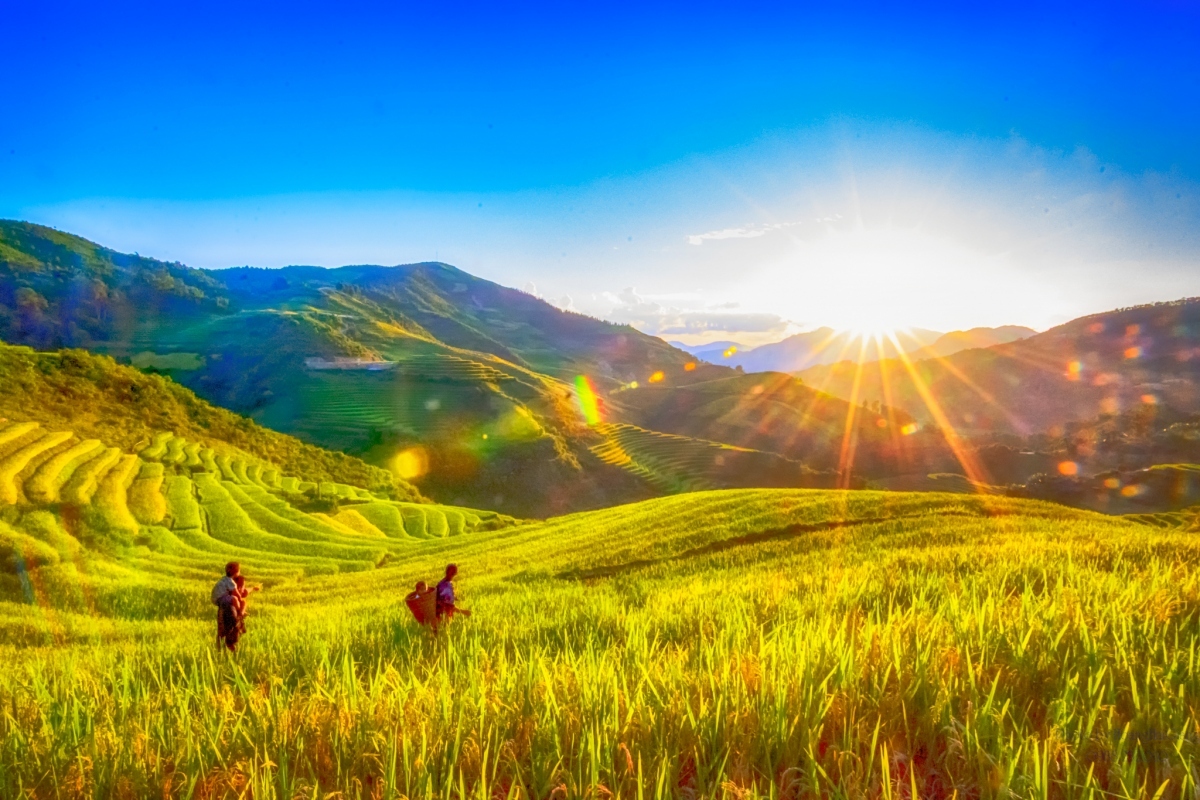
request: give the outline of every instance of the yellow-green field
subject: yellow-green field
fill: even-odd
[[[1200,776],[1199,543],[1195,534],[1028,501],[948,494],[767,490],[700,492],[525,525],[442,507],[386,502],[338,486],[339,506],[316,513],[298,481],[161,435],[143,449],[140,466],[95,444],[58,441],[20,469],[6,449],[15,504],[0,505],[4,567],[0,633],[0,797],[419,798],[568,797],[1197,797]],[[267,588],[253,598],[248,634],[236,657],[216,648],[209,589],[231,556]],[[435,580],[448,560],[460,564],[459,594],[475,615],[436,636],[415,627],[401,599],[417,579]]]

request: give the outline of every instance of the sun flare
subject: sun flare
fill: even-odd
[[[982,318],[991,325],[1012,322],[1004,314],[1018,301],[1037,303],[1039,295],[1008,268],[1006,256],[990,253],[916,229],[887,228],[828,231],[813,239],[796,239],[790,250],[747,287],[746,299],[791,319],[873,337],[902,333],[914,327],[944,330],[966,328],[979,323],[979,303],[995,309],[995,319]],[[972,298],[969,309],[962,298]]]

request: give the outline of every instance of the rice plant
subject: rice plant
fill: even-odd
[[[102,541],[60,512],[13,506],[0,529],[7,564],[0,618],[0,796],[257,798],[896,797],[1196,798],[1200,744],[1200,581],[1196,576],[1200,542],[1186,532],[1029,501],[933,493],[754,490],[694,493],[523,525],[438,537],[458,525],[444,509],[434,527],[410,527],[413,507],[372,502],[348,507],[386,537],[355,537],[328,522],[306,528],[321,541],[287,537],[245,514],[232,489],[253,501],[250,489],[204,474],[166,479],[169,527],[141,525],[136,542]],[[254,597],[247,638],[235,656],[216,649],[208,587],[234,551],[265,591]],[[476,613],[436,635],[415,626],[401,599],[417,580],[435,581],[447,561],[459,564],[462,602]],[[346,540],[386,550],[386,559],[361,561]],[[261,508],[287,500],[259,488]],[[206,496],[212,485],[226,490],[221,504]]]

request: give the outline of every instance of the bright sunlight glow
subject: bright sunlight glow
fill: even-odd
[[[746,299],[788,318],[876,337],[913,327],[947,330],[1007,323],[1006,312],[1015,306],[1046,305],[1053,302],[1043,288],[1036,292],[1030,279],[1014,268],[1006,254],[990,254],[913,229],[832,230],[815,239],[796,239],[790,254],[760,274],[747,289]],[[987,312],[995,308],[994,319]]]

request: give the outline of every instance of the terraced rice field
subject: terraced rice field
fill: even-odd
[[[606,437],[606,441],[591,448],[592,452],[606,463],[621,467],[663,489],[682,490],[708,488],[703,476],[712,469],[714,462],[732,448],[725,445],[645,430],[629,424],[602,423],[596,426],[597,431]]]
[[[314,486],[250,460],[159,434],[135,455],[12,426],[0,429],[0,469],[17,498],[0,506],[0,797],[380,798],[913,797],[1192,798],[1200,789],[1200,541],[1189,531],[1010,498],[929,493],[750,490],[693,493],[523,525],[484,512],[382,501],[359,493],[319,505]],[[233,557],[264,591],[253,597],[248,636],[235,657],[214,647],[209,590],[224,561]],[[417,579],[435,580],[447,561],[460,564],[459,594],[475,615],[435,635],[414,625],[401,599]]]
[[[402,373],[414,379],[425,381],[489,382],[496,383],[513,380],[513,376],[492,366],[466,358],[440,352],[439,354],[417,354],[407,356],[400,364],[399,368]]]
[[[488,417],[496,414],[492,404],[513,405],[476,380],[496,381],[497,377],[458,380],[462,375],[457,371],[489,370],[488,375],[496,371],[475,362],[453,362],[435,375],[427,374],[424,368],[410,370],[406,360],[398,372],[364,373],[313,373],[306,376],[303,392],[304,413],[299,416],[298,426],[311,437],[321,441],[340,435],[363,436],[372,431],[390,431],[416,438],[434,436],[452,431],[463,424],[463,415],[469,418]]]
[[[966,494],[983,493],[1003,494],[1003,487],[995,487],[969,480],[965,475],[950,473],[935,473],[931,474],[911,474],[873,481],[878,488],[895,491],[953,492]]]
[[[755,460],[754,473],[761,481],[775,471],[790,485],[798,485],[799,465],[775,454],[741,448],[714,442],[652,431],[625,423],[602,423],[594,427],[606,440],[590,448],[591,452],[606,463],[620,467],[648,482],[657,489],[668,492],[695,491],[727,486],[730,476],[739,466]]]
[[[371,569],[395,557],[414,541],[441,538],[509,524],[513,521],[491,512],[383,500],[358,487],[285,476],[274,466],[237,453],[219,453],[167,432],[156,434],[137,454],[124,454],[95,440],[80,440],[68,431],[47,431],[34,423],[0,426],[0,511],[0,548],[18,569],[1,575],[3,598],[38,596],[26,568],[25,550],[69,573],[70,564],[38,542],[39,526],[53,519],[59,535],[115,546],[128,545],[169,550],[176,563],[210,576],[227,560],[245,558],[273,572],[291,576]],[[102,591],[87,585],[92,578],[81,576],[83,591]],[[54,596],[36,597],[54,605]]]

